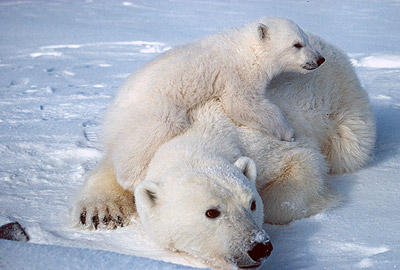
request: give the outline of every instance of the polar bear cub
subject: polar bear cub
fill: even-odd
[[[143,179],[145,171],[156,150],[164,143],[186,130],[189,126],[187,115],[189,110],[198,104],[217,97],[221,102],[225,112],[236,124],[247,126],[284,141],[290,141],[293,136],[293,128],[279,108],[264,96],[265,87],[274,76],[285,71],[289,71],[305,73],[320,66],[326,60],[310,45],[307,35],[292,21],[280,18],[269,18],[223,33],[213,35],[176,48],[156,58],[127,79],[106,114],[104,124],[105,145],[115,166],[117,181],[123,188],[133,191],[135,186]]]

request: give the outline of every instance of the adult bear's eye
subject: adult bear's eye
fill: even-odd
[[[254,211],[256,210],[256,202],[254,201],[252,201],[251,206],[251,210]]]
[[[299,49],[303,47],[303,45],[299,43],[297,43],[293,45],[295,48]]]
[[[206,216],[207,217],[212,219],[216,218],[220,215],[220,211],[219,211],[216,209],[210,209],[208,210],[207,210],[205,214]]]

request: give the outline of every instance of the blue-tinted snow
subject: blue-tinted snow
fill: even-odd
[[[264,226],[274,243],[274,251],[262,269],[393,269],[400,267],[400,180],[400,23],[400,1],[376,0],[354,1],[188,1],[0,1],[0,225],[16,220],[25,227],[31,238],[31,243],[17,243],[0,240],[0,269],[75,269],[78,263],[80,269],[146,269],[179,269],[177,265],[161,263],[159,259],[187,265],[202,266],[191,257],[162,250],[145,235],[139,225],[106,232],[82,231],[70,227],[68,221],[68,207],[74,193],[101,156],[101,146],[98,141],[99,125],[105,108],[128,75],[158,54],[172,47],[216,31],[238,26],[262,16],[284,16],[296,21],[302,28],[319,35],[343,49],[350,56],[363,85],[368,92],[375,111],[378,135],[374,158],[368,166],[357,173],[332,177],[328,179],[343,197],[341,205],[310,218],[295,222],[287,226]]]

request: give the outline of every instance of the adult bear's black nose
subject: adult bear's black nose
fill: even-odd
[[[248,254],[252,259],[253,260],[257,262],[264,258],[268,257],[271,253],[273,249],[272,245],[270,241],[269,241],[265,243],[258,243],[251,249],[253,250],[248,251]]]
[[[320,65],[321,65],[325,62],[325,58],[324,57],[320,57],[317,61],[318,68]]]

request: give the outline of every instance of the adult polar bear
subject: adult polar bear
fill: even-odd
[[[262,214],[259,196],[254,188],[255,168],[253,159],[257,168],[257,179],[256,186],[264,205],[264,221],[271,223],[285,223],[317,213],[330,204],[334,198],[323,180],[328,169],[332,173],[351,172],[357,170],[366,163],[373,147],[375,136],[374,122],[367,95],[361,87],[354,71],[346,56],[334,47],[310,34],[310,43],[326,57],[326,63],[314,72],[307,74],[284,73],[275,78],[269,85],[266,93],[269,99],[279,105],[294,127],[296,140],[292,142],[279,141],[256,129],[238,125],[227,116],[221,104],[211,101],[192,110],[189,117],[191,128],[160,147],[149,165],[146,178],[136,189],[135,193],[137,209],[142,222],[156,241],[165,247],[187,252],[217,267],[226,264],[232,264],[241,267],[256,267],[271,251],[267,236],[260,227]],[[132,193],[119,185],[116,179],[114,164],[108,152],[102,162],[86,182],[73,212],[74,221],[89,227],[110,228],[128,224],[135,210]],[[236,211],[224,211],[227,206]],[[231,180],[226,182],[227,174]],[[229,193],[217,192],[223,190]]]
[[[118,183],[123,187],[132,191],[145,175],[146,168],[156,150],[165,142],[189,128],[187,112],[196,105],[212,98],[219,98],[227,115],[233,119],[236,123],[258,129],[279,139],[290,141],[293,135],[293,129],[278,107],[265,98],[265,86],[276,74],[286,71],[306,72],[315,69],[324,62],[324,58],[309,44],[307,37],[297,25],[286,19],[272,18],[249,24],[241,28],[210,36],[174,49],[156,58],[131,76],[122,87],[106,115],[104,122],[105,144],[115,167]]]

